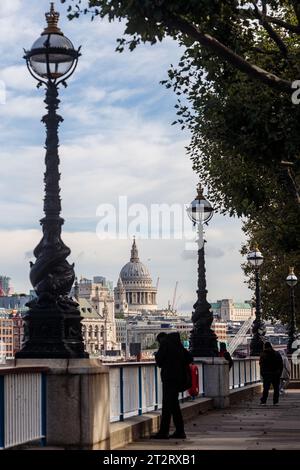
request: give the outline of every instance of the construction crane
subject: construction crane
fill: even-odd
[[[179,295],[176,300],[174,307],[175,310],[177,310],[177,307],[179,302],[182,297],[182,295]]]
[[[178,281],[176,281],[174,292],[172,304],[171,309],[173,312],[175,305],[176,298],[178,283]]]

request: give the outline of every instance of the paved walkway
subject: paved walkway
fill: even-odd
[[[178,451],[183,450],[217,450],[278,449],[300,450],[300,390],[288,390],[286,394],[281,400],[278,407],[272,405],[272,393],[269,398],[269,405],[261,406],[258,399],[251,401],[245,401],[235,405],[228,409],[210,411],[186,423],[186,431],[188,438],[184,440],[171,439],[167,440],[160,440],[142,439],[126,446],[124,450],[153,450],[161,449]]]

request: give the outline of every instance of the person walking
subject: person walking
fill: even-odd
[[[283,362],[283,368],[280,380],[280,394],[285,394],[285,389],[287,388],[290,381],[291,369],[290,363],[288,358],[284,350],[282,350],[278,352],[280,352]]]
[[[231,369],[233,365],[233,361],[231,356],[227,349],[226,343],[222,342],[220,344],[219,357],[223,357],[228,361],[229,365],[229,370]]]
[[[153,435],[152,438],[157,439],[180,438],[185,440],[186,436],[184,429],[184,424],[180,408],[178,397],[179,393],[185,387],[190,388],[187,383],[188,367],[193,359],[191,355],[183,346],[181,342],[179,333],[175,332],[164,336],[158,335],[157,340],[160,345],[155,357],[156,364],[161,368],[161,377],[163,389],[162,410],[162,414],[160,428],[157,434]],[[170,435],[169,434],[170,425],[172,416],[176,432]]]
[[[263,379],[263,394],[260,401],[262,405],[265,405],[267,401],[270,388],[272,384],[274,391],[273,400],[273,404],[277,405],[279,401],[279,396],[280,378],[282,373],[283,367],[283,361],[280,353],[275,351],[272,346],[270,342],[266,342],[262,353],[260,357],[260,367],[261,375]]]

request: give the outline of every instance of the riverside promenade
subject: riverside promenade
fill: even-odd
[[[141,439],[126,446],[122,450],[146,450],[153,451],[159,449],[178,451],[183,450],[286,450],[300,450],[300,389],[289,389],[280,400],[279,406],[273,406],[271,392],[267,405],[262,407],[259,403],[259,394],[254,399],[234,404],[229,408],[222,410],[212,410],[198,416],[186,422],[186,427],[187,440],[172,439],[164,440]]]

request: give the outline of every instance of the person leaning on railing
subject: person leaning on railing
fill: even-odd
[[[223,342],[221,342],[220,345],[219,357],[223,357],[228,361],[229,365],[229,370],[231,369],[233,365],[233,361],[231,356],[229,352],[227,350],[226,344]]]

